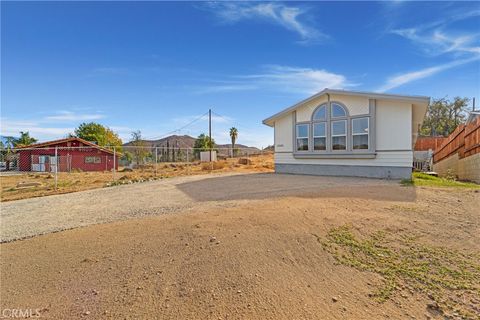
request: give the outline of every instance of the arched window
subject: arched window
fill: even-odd
[[[332,111],[331,112],[331,117],[334,118],[346,117],[347,115],[347,113],[344,107],[341,105],[337,103],[332,103],[331,106]]]
[[[327,107],[327,104],[321,104],[314,112],[312,118],[313,121],[326,121]]]
[[[295,133],[296,137],[295,142],[297,152],[306,153],[331,154],[335,153],[338,154],[368,150],[370,150],[370,114],[364,114],[351,116],[347,107],[341,102],[332,101],[320,104],[313,112],[310,121],[306,121],[297,123]]]

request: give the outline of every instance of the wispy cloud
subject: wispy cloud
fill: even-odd
[[[198,88],[196,93],[210,93],[247,90],[258,90],[284,92],[306,94],[313,94],[327,88],[343,89],[348,87],[352,87],[357,85],[347,79],[344,75],[335,73],[322,69],[296,67],[276,65],[268,65],[262,67],[260,72],[253,74],[231,76],[229,79],[220,81]]]
[[[476,18],[480,16],[480,10],[463,12],[452,15],[444,19],[440,19],[429,23],[407,28],[395,28],[390,30],[390,33],[404,38],[409,40],[427,54],[432,57],[439,56],[447,56],[452,59],[450,62],[444,63],[431,67],[396,75],[387,79],[386,83],[381,86],[378,91],[384,92],[414,81],[432,76],[449,69],[480,60],[480,32],[453,31],[448,29],[451,24],[465,19]]]
[[[53,114],[40,117],[22,119],[7,117],[2,117],[0,120],[0,134],[8,136],[18,136],[20,131],[28,131],[33,136],[41,140],[45,140],[64,137],[70,133],[72,133],[78,124],[83,121],[93,121],[105,118],[104,114],[98,113],[78,113],[67,110],[61,110]]]
[[[262,20],[279,25],[288,30],[296,33],[301,37],[301,42],[306,43],[313,41],[325,40],[328,36],[315,28],[309,25],[302,17],[307,14],[307,10],[297,6],[287,5],[279,3],[240,2],[215,2],[206,4],[207,8],[215,13],[223,22],[230,23],[236,23],[245,20]]]
[[[248,84],[235,82],[231,82],[228,84],[218,84],[202,86],[198,87],[194,92],[198,94],[202,94],[217,93],[226,92],[239,91],[254,90],[258,88],[255,84]]]
[[[190,123],[194,121],[196,122],[205,124],[205,121],[208,121],[208,115],[204,114],[206,115],[193,115],[181,117],[174,118],[173,121],[176,125],[177,126],[182,126]],[[220,116],[212,114],[211,118],[212,122],[217,123],[223,123],[227,124],[232,122],[233,118],[225,116]]]
[[[0,118],[1,126],[1,135],[6,136],[18,136],[20,131],[28,131],[32,136],[37,137],[39,136],[44,137],[63,137],[74,130],[74,127],[57,127],[45,125],[42,125],[41,121],[29,121],[15,120],[7,118]]]
[[[466,64],[471,62],[480,60],[480,56],[469,58],[470,59],[457,60],[447,63],[415,71],[405,73],[401,74],[388,78],[386,83],[376,90],[379,92],[384,92],[408,83],[414,81],[432,76],[443,71],[462,65]]]
[[[69,122],[86,121],[98,120],[103,118],[106,117],[102,114],[97,113],[89,114],[80,114],[69,111],[59,111],[57,114],[45,117],[44,120],[49,121],[65,121]]]

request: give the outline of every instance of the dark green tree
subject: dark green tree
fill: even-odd
[[[468,98],[455,97],[453,101],[446,98],[437,99],[433,99],[428,108],[420,133],[426,136],[447,136],[453,132],[459,125],[465,122],[469,100]]]
[[[213,150],[214,149],[215,143],[214,139],[209,140],[211,139],[206,135],[204,134],[200,134],[195,141],[194,146],[194,150],[193,152],[195,157],[198,158],[201,151],[207,151],[211,149]]]

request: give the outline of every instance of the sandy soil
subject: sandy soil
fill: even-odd
[[[191,175],[204,175],[212,172],[217,173],[235,172],[239,173],[252,172],[272,172],[274,167],[272,154],[266,154],[262,155],[252,155],[248,157],[250,164],[240,164],[238,158],[228,158],[212,164],[208,163],[192,162],[187,163],[183,162],[169,163],[148,164],[139,169],[135,169],[132,171],[126,171],[122,167],[114,174],[111,172],[76,172],[66,173],[62,172],[58,173],[57,182],[57,189],[55,189],[55,180],[53,173],[37,173],[33,172],[25,173],[2,172],[0,175],[0,184],[1,188],[0,199],[2,202],[56,194],[61,194],[106,187],[114,183],[118,184],[123,183],[135,183],[139,181],[144,181]],[[38,184],[38,186],[23,188],[20,183],[33,183]]]
[[[1,244],[1,308],[36,308],[42,317],[54,319],[325,319],[444,319],[427,308],[430,298],[418,292],[398,292],[388,301],[380,303],[368,296],[383,281],[378,275],[337,264],[318,242],[333,227],[349,224],[359,235],[382,229],[395,234],[415,234],[425,245],[440,246],[467,253],[480,253],[479,193],[469,190],[402,187],[398,185],[343,185],[330,181],[329,187],[300,196],[296,194],[265,194],[249,199],[248,193],[233,199],[219,200],[213,206],[210,198],[199,199],[215,192],[201,192],[201,182],[192,182],[182,186],[184,192],[197,202],[195,206],[179,214],[155,216],[92,226]],[[228,201],[237,201],[234,206],[221,206]],[[474,308],[480,301],[471,301]]]

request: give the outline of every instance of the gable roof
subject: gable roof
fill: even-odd
[[[110,150],[103,147],[97,145],[89,141],[76,137],[69,137],[71,138],[67,138],[49,141],[46,142],[33,144],[25,146],[16,147],[15,149],[22,149],[39,148],[51,146],[73,141],[77,141],[81,143],[101,150],[108,153],[113,154],[114,154],[114,152]],[[117,154],[119,154],[118,151]]]
[[[293,111],[312,100],[322,96],[322,95],[329,94],[347,95],[354,96],[363,96],[372,99],[397,100],[403,101],[407,101],[421,103],[425,103],[429,104],[431,98],[427,96],[403,95],[391,94],[384,94],[372,92],[355,91],[351,91],[325,88],[325,89],[314,95],[297,103],[296,104],[281,111],[263,120],[262,123],[269,126],[273,126],[275,120]]]

